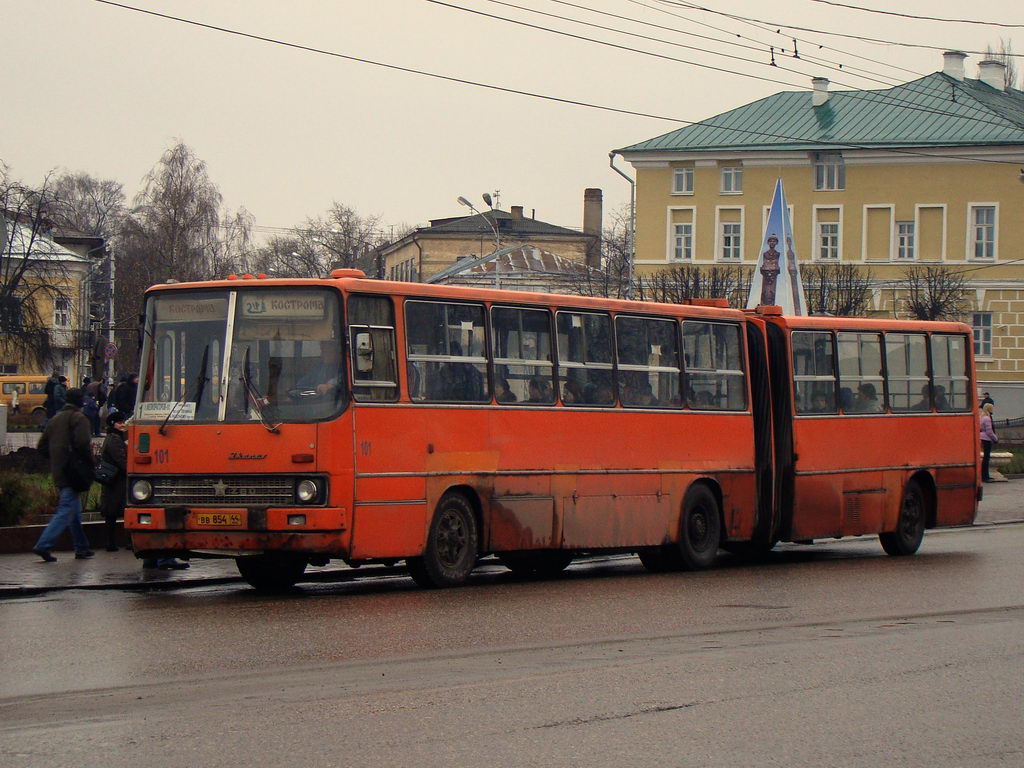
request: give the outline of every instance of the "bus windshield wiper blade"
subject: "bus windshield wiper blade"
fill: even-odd
[[[263,407],[267,402],[265,398],[256,387],[251,378],[250,369],[250,348],[247,345],[241,377],[241,382],[250,401],[262,425],[270,432],[275,433],[279,433],[280,423],[276,424],[272,424],[266,416]]]
[[[205,383],[209,380],[206,376],[206,371],[208,363],[209,348],[209,344],[207,344],[204,351],[199,371],[195,385],[195,397],[189,398],[187,392],[183,393],[182,398],[172,406],[158,430],[159,435],[166,435],[166,426],[171,417],[176,413],[180,406],[190,401],[195,402],[198,407],[200,401],[205,387]]]

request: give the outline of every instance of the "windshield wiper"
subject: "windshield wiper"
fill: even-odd
[[[272,424],[266,416],[263,407],[270,403],[257,388],[251,379],[250,368],[250,347],[247,346],[240,380],[253,407],[262,425],[271,433],[279,433],[280,423]]]
[[[206,377],[206,371],[208,363],[209,347],[208,343],[204,349],[204,351],[199,371],[195,385],[195,397],[189,398],[187,392],[183,393],[182,398],[172,406],[158,430],[159,435],[166,435],[166,425],[171,418],[179,409],[179,407],[187,402],[195,402],[197,406],[201,400],[205,385],[205,383],[210,380]]]

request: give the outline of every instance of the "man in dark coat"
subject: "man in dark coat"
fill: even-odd
[[[76,461],[91,469],[93,463],[91,447],[91,425],[81,410],[83,402],[83,393],[81,389],[71,389],[66,392],[64,408],[47,424],[38,447],[39,451],[48,457],[54,484],[59,490],[58,505],[51,519],[32,550],[46,562],[56,562],[51,552],[59,537],[69,526],[77,560],[93,557],[81,520],[82,509],[79,494],[91,486],[91,471],[88,478],[79,476],[73,471]]]
[[[109,410],[116,410],[130,417],[134,411],[138,384],[138,375],[133,373],[122,376],[122,382],[114,391],[110,398],[108,405]]]

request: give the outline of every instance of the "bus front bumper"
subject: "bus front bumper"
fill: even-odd
[[[349,524],[347,509],[334,507],[244,508],[129,507],[124,512],[125,529],[131,536],[135,553],[161,552],[222,554],[226,556],[267,552],[284,552],[318,554],[341,557],[347,555]]]

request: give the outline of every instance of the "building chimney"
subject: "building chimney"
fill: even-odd
[[[979,80],[999,91],[1005,91],[1005,65],[1003,62],[994,60],[986,60],[979,63]]]
[[[829,98],[828,85],[829,87],[829,79],[822,77],[816,77],[812,79],[813,90],[812,97],[812,106],[817,107],[826,103]]]
[[[965,66],[964,62],[967,57],[966,54],[960,51],[947,51],[943,53],[943,73],[956,80],[962,82],[965,78]]]
[[[523,216],[524,206],[511,206],[510,210],[512,219],[515,220],[522,220]]]
[[[601,246],[601,238],[603,223],[603,193],[601,189],[595,188],[586,188],[584,194],[583,234],[594,236],[587,248],[587,265],[596,268],[600,266]]]

